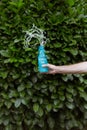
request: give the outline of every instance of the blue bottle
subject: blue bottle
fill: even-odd
[[[38,51],[38,68],[39,72],[43,73],[48,72],[48,67],[43,67],[41,66],[48,63],[47,58],[45,54],[45,50],[43,45],[40,45]]]

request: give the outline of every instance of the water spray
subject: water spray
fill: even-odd
[[[27,47],[32,46],[30,42],[33,38],[37,39],[39,41],[38,54],[38,68],[39,72],[43,73],[48,72],[48,68],[47,67],[43,67],[43,65],[48,63],[47,58],[45,52],[44,46],[47,42],[47,39],[45,35],[44,37],[44,31],[43,30],[38,28],[34,25],[33,25],[31,29],[27,31],[26,32],[25,36],[24,43],[25,48],[29,48]],[[34,46],[38,45],[37,44],[37,43],[33,45]]]

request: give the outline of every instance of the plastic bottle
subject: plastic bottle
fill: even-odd
[[[48,67],[44,67],[41,65],[47,64],[48,63],[47,58],[45,52],[44,46],[42,45],[40,45],[38,51],[38,68],[39,72],[43,73],[48,72]]]

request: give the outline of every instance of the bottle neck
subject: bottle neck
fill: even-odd
[[[45,51],[44,46],[40,45],[38,49],[39,52],[42,51],[44,52]]]
[[[44,57],[45,55],[45,51],[44,46],[40,45],[38,51],[39,56]]]
[[[44,46],[42,45],[40,45],[38,49],[40,50],[44,50]]]

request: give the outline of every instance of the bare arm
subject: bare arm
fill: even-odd
[[[57,66],[50,64],[44,65],[44,67],[48,67],[49,69],[48,75],[49,74],[54,74],[58,73],[63,74],[73,74],[77,73],[78,74],[87,73],[87,62],[81,62],[79,63],[68,65]]]

